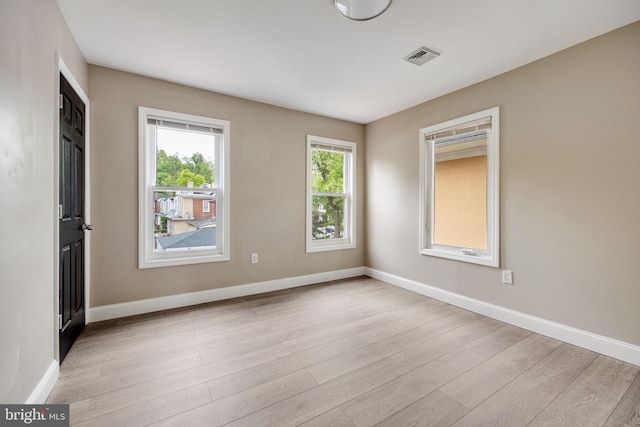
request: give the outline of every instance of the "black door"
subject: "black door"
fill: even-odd
[[[60,95],[59,141],[60,145],[59,186],[59,238],[60,242],[59,255],[59,330],[60,363],[64,358],[79,335],[85,325],[84,288],[84,157],[85,137],[84,133],[85,117],[85,105],[61,73],[60,78]]]

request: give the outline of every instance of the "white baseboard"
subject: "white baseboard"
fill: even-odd
[[[639,366],[640,366],[640,346],[635,345],[561,324],[444,290],[436,287],[367,267],[357,267],[347,269],[267,281],[143,300],[95,307],[89,309],[87,315],[87,323],[175,308],[256,294],[365,275],[486,316],[548,336],[572,344]],[[44,400],[52,388],[58,374],[57,361],[56,366],[50,374],[51,367],[37,388],[29,399],[44,395]],[[43,382],[48,375],[55,378],[46,393],[35,393],[40,387],[45,392],[48,382]]]
[[[365,267],[365,274],[370,277],[419,293],[462,308],[471,311],[547,336],[629,363],[640,366],[640,346],[635,345],[589,332],[544,319],[478,300],[415,281],[370,268]]]
[[[365,267],[353,268],[300,276],[227,287],[142,300],[94,307],[90,308],[87,313],[87,323],[141,314],[175,308],[262,293],[336,280],[365,275]]]
[[[45,373],[31,394],[26,400],[25,404],[44,404],[46,401],[57,381],[59,374],[59,365],[57,360],[53,360]]]

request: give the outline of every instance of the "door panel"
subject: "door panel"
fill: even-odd
[[[75,218],[83,218],[84,202],[84,193],[82,184],[84,175],[84,159],[83,152],[84,151],[75,146],[74,175],[71,181],[77,184],[73,187],[74,199],[75,199],[73,205],[74,211],[73,213]]]
[[[61,292],[62,290],[61,300],[66,301],[70,300],[71,283],[72,279],[71,268],[71,247],[68,245],[62,247],[61,255],[60,276]],[[62,317],[63,325],[68,323],[71,319],[71,309],[70,305],[61,303],[62,311]]]
[[[60,363],[64,358],[84,327],[85,319],[84,294],[84,233],[83,229],[84,219],[84,161],[84,145],[85,141],[84,130],[85,105],[63,76],[60,74],[60,88],[62,96],[60,119],[60,131],[59,200],[61,204],[59,226],[60,245],[59,286],[59,313],[61,317],[60,332]]]
[[[60,167],[61,190],[60,195],[60,202],[62,205],[62,218],[66,220],[70,219],[71,215],[71,187],[72,183],[70,165],[71,167],[71,156],[72,142],[66,135],[62,135],[62,148],[61,157],[62,159]]]
[[[84,260],[83,241],[78,241],[80,242],[75,242],[75,258],[78,262],[75,263],[75,278],[84,278]],[[75,313],[76,313],[83,309],[84,305],[84,286],[75,286],[75,293],[72,300],[72,306]],[[82,281],[84,285],[84,280],[82,280]]]

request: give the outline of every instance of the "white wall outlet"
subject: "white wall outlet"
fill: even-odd
[[[513,284],[513,275],[512,270],[502,270],[502,282],[505,284]]]
[[[258,262],[258,253],[251,253],[251,264],[257,264]]]

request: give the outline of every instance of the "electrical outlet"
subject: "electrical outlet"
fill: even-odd
[[[251,264],[257,264],[258,262],[258,253],[251,253]]]
[[[505,284],[513,284],[513,275],[512,270],[502,270],[502,282]]]

